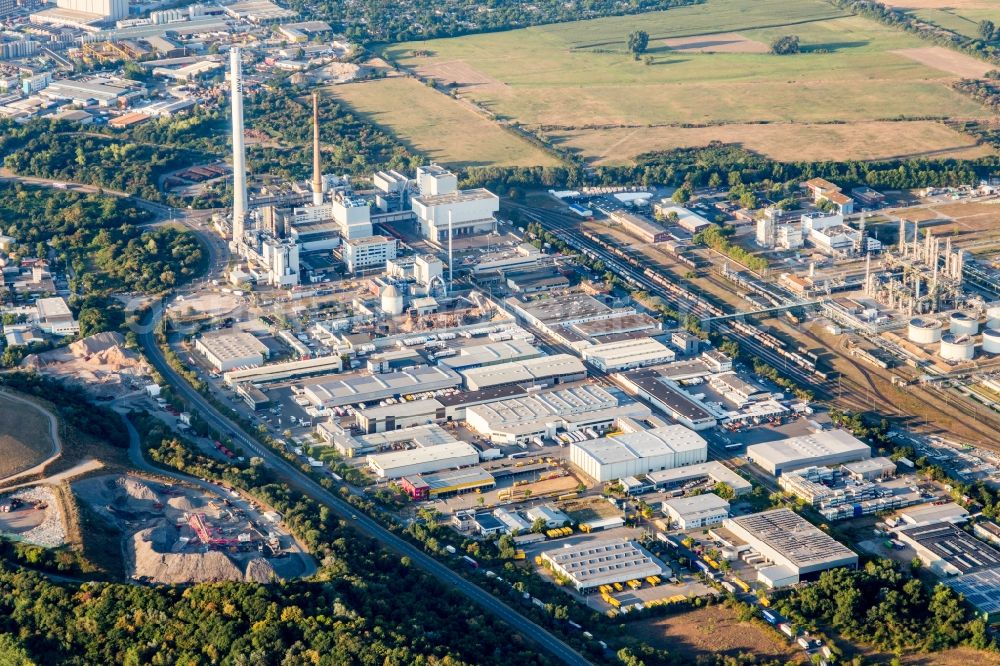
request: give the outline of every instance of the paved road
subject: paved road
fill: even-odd
[[[157,308],[144,322],[143,330],[138,337],[148,359],[168,383],[196,408],[209,424],[221,433],[227,433],[242,446],[259,457],[292,486],[326,505],[338,517],[352,523],[357,530],[374,539],[390,550],[410,558],[411,562],[446,585],[458,591],[485,610],[509,624],[555,659],[564,664],[581,665],[589,663],[586,659],[561,640],[489,593],[467,580],[414,545],[394,534],[335,494],[326,489],[282,457],[250,438],[195,390],[169,366],[155,340],[153,324],[163,313]]]

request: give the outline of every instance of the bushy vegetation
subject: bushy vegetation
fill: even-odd
[[[751,270],[760,273],[766,272],[768,266],[767,260],[762,257],[754,255],[744,248],[731,242],[729,239],[735,230],[728,226],[713,225],[694,236],[694,242],[711,248],[723,254],[744,265]]]
[[[464,182],[471,186],[489,187],[501,193],[517,196],[526,187],[580,187],[586,185],[682,185],[718,187],[721,183],[765,186],[792,184],[815,177],[822,177],[844,186],[866,185],[874,188],[903,189],[928,186],[951,186],[978,182],[978,178],[997,169],[1000,162],[995,156],[973,160],[941,159],[916,159],[900,161],[794,162],[780,162],[734,145],[715,142],[708,146],[647,153],[637,157],[634,165],[596,167],[589,177],[583,167],[492,167],[469,169],[465,174]]]
[[[992,62],[1000,64],[1000,55],[990,43],[995,34],[988,37],[983,33],[988,26],[979,25],[981,39],[970,38],[937,26],[901,9],[892,7],[876,0],[830,0],[833,4],[840,8],[900,29],[942,46],[949,47]]]
[[[928,592],[920,580],[902,573],[896,564],[888,560],[870,561],[857,571],[840,568],[823,572],[816,583],[794,589],[777,607],[797,627],[813,631],[828,625],[845,638],[871,644],[879,649],[899,652],[906,650],[936,651],[963,644],[980,649],[994,647],[984,619],[974,617],[958,594],[941,583]]]
[[[770,46],[770,52],[775,55],[783,55],[796,54],[800,52],[800,41],[798,36],[792,35],[787,35],[778,38],[773,41]]]
[[[490,2],[486,6],[452,0],[429,2],[425,0],[406,0],[395,3],[378,2],[374,0],[346,3],[329,0],[293,0],[292,6],[320,19],[331,21],[352,39],[363,43],[392,42],[454,36],[466,34],[507,30],[536,25],[617,15],[635,14],[700,3],[705,0],[636,0],[626,3],[609,0],[592,0],[586,3],[567,3],[556,0],[503,2]]]

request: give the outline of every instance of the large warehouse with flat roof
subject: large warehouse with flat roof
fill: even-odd
[[[468,443],[458,441],[430,446],[395,451],[367,456],[367,462],[372,471],[380,478],[394,479],[406,476],[434,473],[439,471],[478,464],[479,456],[477,450]]]
[[[754,514],[725,519],[723,526],[774,565],[758,570],[758,580],[771,587],[780,587],[815,578],[823,571],[843,566],[857,568],[858,555],[828,535],[791,510],[783,508]]]
[[[546,551],[541,554],[543,560],[549,562],[553,570],[567,577],[578,592],[585,593],[591,592],[603,585],[624,582],[663,574],[663,568],[647,550],[634,542],[623,539],[614,539],[609,541],[586,542],[572,546]]]
[[[603,371],[610,372],[625,370],[672,362],[675,358],[675,353],[654,338],[641,338],[639,339],[627,339],[593,345],[582,349],[581,353],[584,359]]]
[[[627,391],[649,402],[679,422],[694,430],[702,430],[714,427],[718,420],[715,414],[709,411],[704,404],[696,400],[673,381],[661,375],[657,369],[647,368],[618,373],[613,376]]]
[[[568,354],[557,354],[527,360],[470,369],[461,371],[467,387],[473,391],[508,385],[516,385],[531,386],[540,385],[544,386],[581,380],[586,377],[586,369],[581,360]]]
[[[870,458],[871,450],[869,446],[844,430],[820,431],[807,435],[771,442],[749,445],[746,450],[746,458],[776,477],[783,473],[811,466],[832,466]]]
[[[195,341],[195,349],[203,355],[213,366],[218,372],[225,372],[240,367],[258,366],[262,364],[269,354],[267,346],[251,334],[243,331],[228,329],[205,333]]]
[[[452,370],[433,366],[420,366],[397,372],[368,375],[357,375],[342,379],[336,379],[304,385],[304,395],[316,406],[332,407],[374,402],[390,397],[456,387],[461,384],[461,377]]]
[[[661,427],[575,443],[570,447],[570,459],[573,464],[597,481],[606,481],[644,474],[657,470],[663,470],[705,462],[707,458],[707,441],[698,434],[682,425],[670,425]]]
[[[649,408],[637,402],[621,404],[617,397],[597,385],[585,384],[576,386],[531,394],[469,407],[466,410],[466,420],[469,427],[496,443],[517,443],[530,441],[536,437],[554,437],[559,430],[573,431],[592,426],[602,431],[610,427],[619,417],[647,418],[651,413]]]

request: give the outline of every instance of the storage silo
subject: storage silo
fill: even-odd
[[[979,331],[979,324],[978,319],[968,313],[960,312],[955,312],[950,317],[950,333],[957,335],[976,335]]]
[[[987,309],[986,312],[987,321],[986,326],[991,329],[996,329],[1000,330],[1000,306],[994,306]]]
[[[983,332],[982,348],[985,353],[996,354],[1000,353],[1000,329],[996,328],[986,328]]]
[[[403,295],[395,285],[391,284],[383,289],[381,296],[381,307],[384,313],[391,316],[397,316],[403,313],[404,304]]]
[[[917,317],[910,320],[908,325],[907,334],[908,341],[920,344],[931,344],[940,341],[942,336],[942,325],[940,321],[930,318]]]
[[[950,361],[968,361],[973,359],[975,354],[975,340],[971,336],[965,335],[956,335],[949,333],[942,336],[941,343],[940,354],[941,358]]]

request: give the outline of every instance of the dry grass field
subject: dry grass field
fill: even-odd
[[[481,166],[544,166],[557,164],[558,160],[542,150],[484,117],[468,105],[433,90],[409,77],[391,77],[383,79],[340,85],[329,88],[330,92],[353,109],[356,113],[385,128],[414,150],[437,162],[454,167]]]
[[[734,656],[741,653],[750,653],[763,660],[776,659],[783,663],[806,663],[805,655],[801,650],[795,649],[778,635],[755,624],[740,622],[733,611],[724,606],[717,605],[663,618],[642,621],[629,625],[629,633],[652,645],[669,650],[672,655],[689,659],[693,662],[700,654],[722,654]]]
[[[988,109],[950,89],[951,82],[980,68],[976,60],[957,54],[942,54],[915,37],[862,17],[845,15],[830,4],[814,0],[709,0],[705,4],[634,16],[616,17],[388,46],[384,55],[416,73],[450,86],[504,119],[518,122],[576,148],[592,163],[627,162],[638,153],[681,145],[703,145],[713,140],[736,141],[780,159],[864,159],[942,155],[972,157],[987,152],[949,129],[926,121],[928,117],[978,119],[990,117]],[[639,27],[650,33],[649,63],[634,60],[623,47],[628,33]],[[798,35],[804,52],[791,56],[772,56],[765,47],[780,35]],[[908,124],[873,123],[902,120]]]
[[[894,51],[895,54],[904,56],[929,67],[964,78],[981,78],[995,67],[987,63],[971,56],[944,47],[933,46],[910,49],[903,49]]]
[[[48,418],[38,409],[33,408],[0,394],[0,479],[33,467],[52,455],[54,444],[51,438]]]
[[[869,121],[844,124],[791,123],[747,125],[737,124],[700,128],[669,127],[671,126],[559,131],[548,133],[549,138],[560,145],[587,156],[594,164],[610,164],[627,162],[648,150],[703,146],[713,140],[736,144],[781,161],[806,160],[803,150],[808,146],[808,158],[815,160],[861,160],[920,157],[950,157],[971,159],[991,154],[990,147],[976,144],[974,139],[935,121],[913,121],[891,122]]]
[[[911,208],[897,209],[889,213],[920,222],[922,228],[930,229],[935,235],[946,235],[952,237],[957,246],[976,251],[1000,244],[1000,205],[991,203],[967,202],[963,203],[943,203]]]

